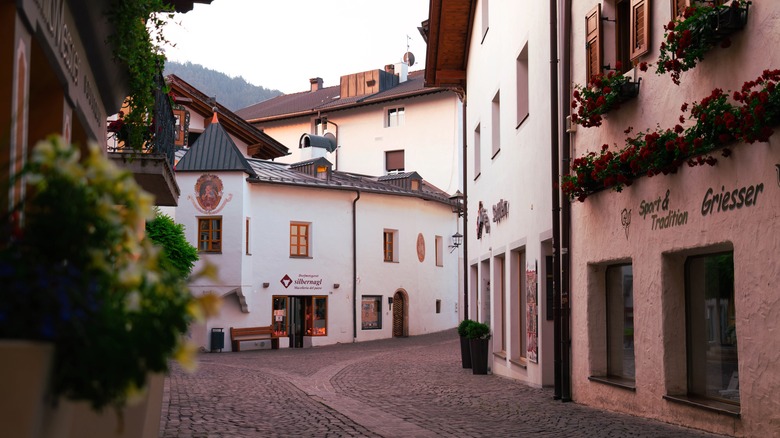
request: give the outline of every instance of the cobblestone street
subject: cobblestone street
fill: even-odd
[[[629,416],[599,411],[573,403],[554,401],[552,389],[539,389],[493,375],[473,375],[470,369],[461,369],[458,337],[454,329],[430,335],[303,349],[260,350],[235,353],[205,353],[199,356],[199,371],[189,375],[175,365],[166,381],[161,424],[161,437],[323,437],[327,436],[398,437],[716,437],[710,434]]]

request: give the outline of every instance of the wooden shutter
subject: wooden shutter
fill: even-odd
[[[599,2],[586,16],[586,82],[589,82],[592,76],[601,73],[602,59],[601,17],[601,5]]]
[[[651,0],[631,0],[630,23],[630,42],[631,52],[630,57],[631,61],[635,61],[641,56],[649,52],[649,13],[648,2]]]
[[[684,12],[691,4],[691,0],[671,0],[671,9],[672,15],[671,19],[673,20],[677,18],[682,17]]]
[[[386,151],[386,171],[400,171],[404,170],[404,150],[400,150],[396,151]]]

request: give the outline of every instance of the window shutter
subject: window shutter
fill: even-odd
[[[404,170],[404,150],[400,150],[396,151],[386,151],[386,171],[400,171]]]
[[[630,34],[631,52],[630,56],[631,61],[635,61],[641,56],[649,52],[649,23],[648,2],[651,0],[631,0]]]
[[[672,20],[683,16],[684,11],[690,6],[692,0],[671,0]]]
[[[602,59],[601,18],[601,5],[599,2],[586,16],[586,82],[589,82],[592,76],[601,73]]]

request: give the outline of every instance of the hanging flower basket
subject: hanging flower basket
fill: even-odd
[[[638,96],[641,78],[636,82],[627,76],[615,74],[613,70],[606,75],[601,74],[593,76],[586,88],[575,83],[572,104],[572,121],[585,127],[600,126],[602,122],[602,115],[618,108],[623,103]]]
[[[722,38],[724,38],[744,28],[747,22],[749,3],[742,6],[736,2],[729,7],[717,10],[717,14],[714,29],[716,34]]]
[[[637,81],[632,81],[626,82],[620,85],[618,92],[618,102],[622,103],[637,97],[639,93],[641,78]]]

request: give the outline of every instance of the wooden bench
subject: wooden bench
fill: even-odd
[[[274,332],[272,326],[264,326],[262,327],[230,328],[230,334],[232,351],[236,352],[240,352],[240,341],[261,340],[270,340],[271,342],[272,349],[279,349],[279,338]]]

